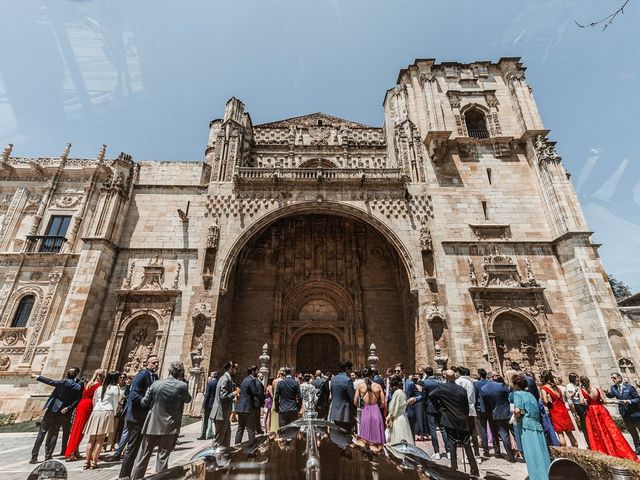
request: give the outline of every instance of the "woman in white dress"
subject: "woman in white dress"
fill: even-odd
[[[386,418],[386,424],[390,431],[390,439],[389,444],[392,445],[405,441],[410,444],[414,444],[414,440],[410,425],[406,415],[407,399],[406,395],[403,390],[403,379],[398,375],[393,375],[390,380],[390,387],[393,394],[388,407],[388,414]]]
[[[106,436],[114,434],[114,420],[116,411],[120,397],[120,389],[118,385],[119,376],[119,372],[115,371],[107,374],[104,383],[95,391],[93,399],[93,410],[84,430],[84,434],[89,437],[86,452],[85,469],[93,469],[97,468],[97,464],[102,447]]]

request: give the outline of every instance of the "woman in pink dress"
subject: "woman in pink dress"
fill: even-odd
[[[93,397],[95,392],[102,384],[104,380],[106,372],[104,369],[99,369],[94,372],[92,379],[84,387],[82,391],[82,396],[75,411],[75,415],[70,435],[64,455],[67,461],[71,462],[80,459],[79,446],[84,436],[83,431],[86,424],[93,410]]]

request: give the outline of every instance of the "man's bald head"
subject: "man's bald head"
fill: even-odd
[[[453,370],[449,369],[444,372],[444,374],[445,380],[448,382],[455,382],[456,378],[455,373]]]

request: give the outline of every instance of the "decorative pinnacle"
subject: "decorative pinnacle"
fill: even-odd
[[[67,158],[71,148],[71,143],[67,143],[63,151],[60,156],[61,158],[65,159]]]
[[[106,144],[102,144],[102,145],[100,148],[97,158],[98,163],[103,163],[106,152],[107,145]]]
[[[14,144],[9,143],[2,153],[2,160],[6,162],[11,154],[12,153],[13,145]]]

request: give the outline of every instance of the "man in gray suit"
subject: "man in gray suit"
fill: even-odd
[[[147,467],[154,448],[158,445],[158,450],[156,466],[156,473],[166,470],[170,453],[174,448],[180,431],[184,404],[192,400],[188,390],[188,386],[184,378],[185,369],[182,362],[171,362],[169,370],[169,377],[155,382],[151,385],[141,403],[143,407],[151,408],[147,416],[141,432],[143,436],[142,442],[132,470],[131,480],[140,480],[144,478]]]
[[[224,364],[224,373],[220,378],[217,385],[214,402],[210,416],[214,419],[215,429],[214,446],[222,446],[229,447],[231,439],[231,424],[230,417],[232,412],[233,402],[236,395],[234,383],[232,377],[236,372],[237,365],[233,362],[228,362]]]

